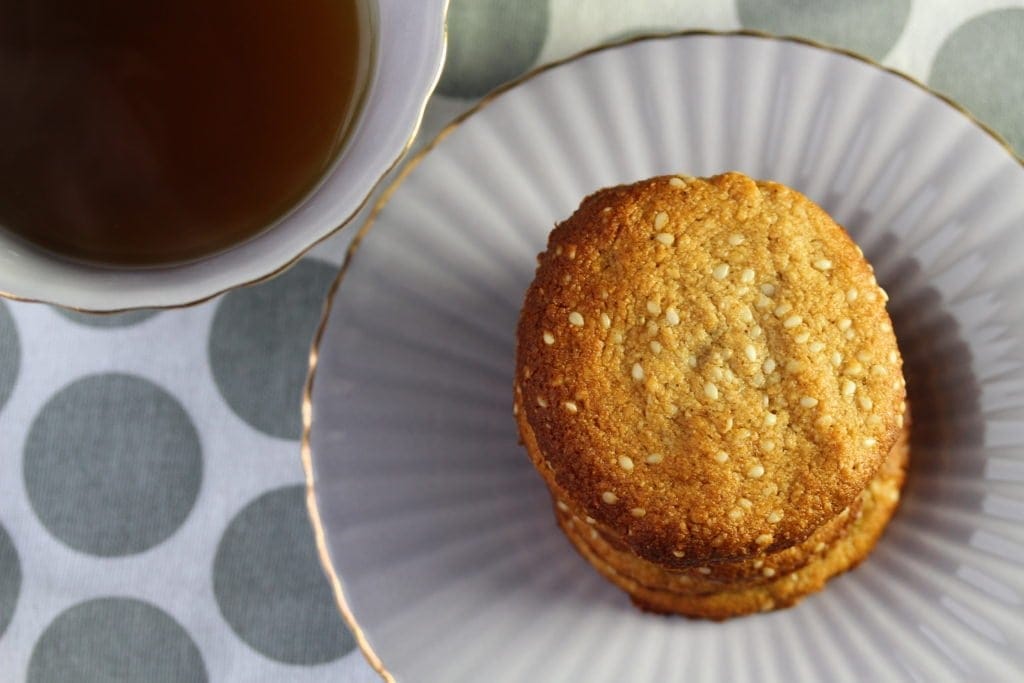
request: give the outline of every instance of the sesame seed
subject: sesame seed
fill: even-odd
[[[620,456],[618,459],[618,463],[620,467],[624,470],[631,473],[634,469],[634,463],[632,459],[628,456]]]
[[[875,302],[878,297],[875,291],[868,291],[865,295],[865,299],[870,302]]]
[[[764,361],[762,366],[765,373],[770,375],[776,368],[776,362],[773,358],[769,358]]]
[[[654,228],[657,230],[661,230],[668,222],[669,219],[668,214],[662,211],[657,213],[654,218]]]
[[[745,346],[744,352],[746,356],[749,361],[753,362],[757,360],[757,354],[756,350],[753,345],[749,344]]]
[[[646,456],[645,461],[649,464],[660,464],[663,460],[663,455],[659,453],[653,453]]]
[[[512,412],[514,416],[518,416],[519,412],[519,405],[518,403],[514,403],[512,407]]]
[[[655,239],[660,243],[666,246],[670,246],[674,244],[675,240],[675,236],[670,233],[666,233],[662,232],[655,235]]]
[[[596,524],[596,520],[590,516],[586,516],[585,518],[585,522],[590,525],[592,525]]]
[[[799,325],[803,322],[802,316],[797,315],[793,315],[786,319],[783,323],[783,328],[790,329]],[[776,313],[778,310],[776,308]]]
[[[609,329],[611,325],[611,318],[605,313],[601,313],[600,320],[601,324],[604,329]]]
[[[842,364],[843,357],[841,353],[837,351],[833,351],[831,358],[831,362],[833,366],[837,367]]]
[[[728,517],[732,520],[737,520],[741,518],[744,512],[739,508],[734,508],[728,513]]]
[[[844,372],[849,375],[856,376],[863,374],[864,369],[860,362],[855,361],[848,364]]]
[[[857,386],[854,382],[848,379],[844,379],[842,383],[841,391],[844,396],[852,396],[856,392]]]
[[[829,427],[834,423],[834,419],[831,415],[827,414],[823,414],[816,420],[816,424],[821,427]]]
[[[771,543],[774,537],[770,534],[760,534],[754,541],[759,545],[767,545]]]
[[[754,318],[749,306],[743,305],[739,310],[739,316],[742,321],[748,323],[753,322]]]
[[[618,499],[617,495],[610,491],[604,491],[602,494],[602,501],[607,504],[613,504],[617,503]]]
[[[770,299],[764,295],[760,294],[755,304],[758,309],[765,309],[770,307],[772,303]]]
[[[904,417],[902,414],[898,414],[896,418],[896,423],[898,427],[898,428],[902,428],[904,425]],[[873,415],[872,417],[878,417],[877,415]]]
[[[799,344],[805,344],[809,339],[810,333],[805,331],[796,335],[794,338],[794,341]]]
[[[537,405],[542,408],[546,408],[548,407],[548,403],[546,399],[544,397],[538,396],[536,400]]]
[[[763,331],[760,325],[754,325],[751,329],[750,333],[750,337],[756,339],[762,335]]]
[[[577,250],[576,245],[569,245],[566,249],[566,253],[567,257],[571,260],[575,259],[576,254]]]
[[[764,567],[762,571],[763,575],[767,578],[770,578],[774,576],[776,572],[776,570],[770,567]],[[769,543],[771,541],[766,541],[765,544]],[[760,539],[758,542],[761,543]]]
[[[824,542],[821,542],[817,543],[814,549],[814,553],[819,553],[825,550],[827,546]]]
[[[879,326],[882,331],[886,333],[889,333],[893,331],[892,325],[887,322],[882,322]]]
[[[888,361],[893,364],[897,363],[899,359],[899,355],[897,351],[894,350],[889,352],[888,357]]]
[[[649,336],[654,336],[657,334],[659,327],[655,321],[652,320],[647,322],[646,329]]]
[[[685,557],[685,552],[677,550],[673,550],[672,553],[676,558],[681,558]]]
[[[772,440],[768,439],[761,442],[761,447],[764,452],[772,452],[776,447],[776,443]]]
[[[753,561],[753,566],[755,569],[759,569],[764,566],[764,561],[763,557]]]
[[[852,329],[847,329],[844,334],[845,339],[849,340],[853,340],[854,339],[856,335],[855,330],[851,328]]]
[[[578,413],[578,407],[576,403],[571,401],[566,401],[563,405],[566,410],[571,413]]]
[[[596,529],[590,529],[589,531],[589,535],[592,540],[596,540],[599,538],[599,534]]]
[[[728,264],[724,263],[720,263],[713,268],[712,274],[715,279],[722,280],[728,275],[730,268]]]
[[[553,345],[555,342],[555,338],[553,334],[549,332],[545,331],[543,334],[543,340],[546,345]]]
[[[727,462],[729,459],[729,455],[723,451],[719,451],[714,457],[715,461],[721,464]]]
[[[886,367],[880,364],[876,364],[871,367],[871,374],[877,376],[885,375],[888,371]]]
[[[792,308],[791,304],[785,302],[775,307],[774,312],[775,316],[780,318],[788,313]]]
[[[873,407],[873,402],[871,398],[867,396],[863,395],[858,398],[859,405],[862,409],[867,410],[871,410]]]
[[[871,359],[871,354],[865,350],[860,350],[856,355],[857,360],[863,363],[868,363]]]
[[[661,308],[659,303],[652,300],[646,301],[646,310],[653,315],[657,315],[661,313]]]
[[[770,283],[763,283],[760,287],[761,293],[766,296],[769,297],[773,296],[776,290],[775,286]]]
[[[769,412],[765,414],[764,421],[765,425],[770,426],[774,426],[777,422],[777,414]]]
[[[613,343],[621,344],[623,341],[623,334],[621,330],[616,330],[612,332],[611,338]]]
[[[787,372],[792,373],[799,373],[803,369],[803,365],[800,361],[796,360],[789,360],[787,363],[785,368]]]
[[[719,395],[718,387],[712,382],[707,382],[704,386],[704,392],[705,396],[711,399],[718,399]]]
[[[652,340],[649,344],[651,351],[655,354],[659,354],[662,350],[662,345],[656,340]]]
[[[819,270],[824,271],[831,269],[833,264],[829,259],[818,259],[813,264],[814,268]]]
[[[565,512],[569,512],[569,508],[563,501],[559,500],[558,500],[556,504],[559,509]]]
[[[852,288],[847,291],[846,296],[847,301],[851,303],[857,300],[859,294],[857,288]]]
[[[668,325],[674,326],[679,324],[680,318],[677,309],[673,307],[669,307],[665,312],[665,318]]]
[[[728,241],[731,246],[737,246],[741,245],[745,241],[745,237],[743,235],[736,233],[729,235]]]
[[[824,350],[825,346],[822,342],[814,341],[809,346],[809,350],[816,353]]]
[[[871,447],[876,445],[877,442],[875,438],[871,437],[868,437],[863,440],[863,445],[867,447]]]
[[[635,507],[630,510],[631,515],[638,518],[643,518],[646,514],[646,510],[641,507]]]
[[[631,370],[631,375],[633,379],[639,381],[644,378],[644,371],[640,363],[634,363]]]
[[[729,366],[724,369],[725,380],[729,382],[735,382],[736,380],[735,375]]]
[[[765,471],[764,467],[760,464],[755,464],[748,469],[746,475],[751,478],[757,479],[764,475]]]
[[[703,575],[707,575],[711,574],[711,569],[705,566],[701,566],[703,567],[698,567],[697,571],[701,574]]]
[[[687,363],[690,368],[696,368],[698,363],[696,356],[690,355],[687,359]]]
[[[875,426],[882,424],[882,419],[876,414],[870,414],[866,420],[868,425]],[[902,416],[898,414],[898,426],[902,427]]]
[[[839,320],[837,324],[839,330],[844,331],[850,328],[853,322],[848,318],[844,318]]]
[[[767,496],[775,496],[778,492],[778,485],[774,482],[770,482],[764,486],[764,491]]]
[[[563,247],[560,245],[556,245],[555,249],[555,253],[557,257],[563,253]]]
[[[776,510],[777,511],[772,511],[769,515],[767,519],[768,522],[773,524],[777,523],[781,520],[783,516],[781,512]]]
[[[686,184],[685,181],[678,177],[673,177],[668,180],[670,186],[680,188],[685,187]]]
[[[568,319],[570,323],[575,326],[584,326],[584,317],[578,312],[574,311],[569,314]]]
[[[738,503],[743,509],[750,510],[752,507],[752,501],[744,497],[738,498]]]
[[[754,282],[755,277],[755,273],[751,268],[746,268],[741,272],[740,281],[746,284],[750,284]]]

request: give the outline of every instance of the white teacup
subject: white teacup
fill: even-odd
[[[441,75],[446,45],[445,24],[448,0],[368,0],[374,42],[371,72],[362,109],[346,145],[316,190],[266,231],[232,248],[192,263],[160,268],[110,268],[70,262],[28,246],[0,230],[0,297],[41,302],[92,312],[105,312],[136,308],[177,307],[199,302],[236,287],[262,280],[279,272],[353,218],[382,177],[400,160],[417,132],[428,99]]]

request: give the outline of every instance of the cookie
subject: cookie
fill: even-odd
[[[742,615],[792,606],[804,597],[821,589],[830,578],[857,566],[872,550],[898,506],[899,494],[904,482],[909,453],[906,438],[900,438],[884,466],[858,497],[860,509],[843,533],[799,570],[777,575],[761,584],[718,585],[714,591],[695,589],[692,584],[678,582],[670,589],[663,580],[659,586],[649,585],[645,580],[621,571],[607,551],[594,541],[594,537],[568,517],[560,516],[559,521],[567,536],[579,552],[606,578],[627,592],[638,607],[653,612],[719,620]]]
[[[706,179],[665,176],[596,192],[552,232],[526,296],[517,331],[515,410],[520,432],[530,458],[565,505],[580,519],[590,518],[606,539],[645,561],[674,571],[754,559],[800,545],[851,506],[875,475],[900,434],[906,402],[900,355],[881,289],[862,254],[843,229],[808,198],[784,186],[730,173]]]

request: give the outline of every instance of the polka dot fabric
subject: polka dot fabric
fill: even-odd
[[[350,229],[322,245],[292,270],[272,281],[190,309],[93,317],[17,302],[0,302],[0,679],[15,681],[376,681],[335,608],[328,583],[321,572],[306,515],[302,471],[298,456],[299,404],[309,345],[327,289],[354,230]],[[748,28],[806,37],[867,54],[958,99],[1024,153],[1024,93],[1017,66],[1024,61],[1024,1],[874,0],[865,3],[725,0],[691,3],[548,0],[452,0],[449,24],[449,57],[439,90],[428,108],[419,144],[494,87],[538,65],[612,39],[653,31]]]

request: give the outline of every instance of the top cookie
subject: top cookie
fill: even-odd
[[[848,506],[871,479],[897,439],[906,406],[902,364],[881,289],[856,244],[821,208],[791,188],[730,173],[707,179],[665,176],[600,191],[585,199],[573,216],[553,229],[519,320],[515,400],[521,433],[537,465],[569,495],[574,506],[615,532],[639,557],[673,566],[735,560],[784,549],[801,541]]]

